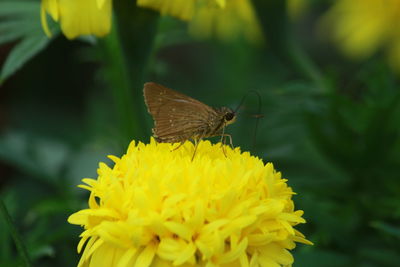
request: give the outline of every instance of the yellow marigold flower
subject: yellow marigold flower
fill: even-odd
[[[41,17],[43,28],[47,35],[51,37],[51,34],[47,22],[46,14],[48,13],[55,21],[60,22],[61,28],[63,32],[68,39],[73,39],[81,35],[88,35],[90,34],[98,36],[103,36],[109,33],[111,26],[112,4],[112,0],[42,0],[41,11]]]
[[[223,150],[220,143],[213,146],[209,141],[200,141],[195,157],[192,162],[194,147],[191,142],[186,142],[178,150],[172,150],[177,144],[157,143],[152,139],[149,144],[131,142],[126,154],[121,157],[109,156],[115,163],[113,169],[103,163],[99,164],[98,179],[82,179],[85,184],[79,186],[90,191],[89,208],[76,212],[69,217],[68,222],[85,227],[78,246],[78,253],[87,243],[78,266],[122,266],[282,266],[293,264],[293,257],[289,251],[295,247],[295,242],[311,244],[294,226],[305,221],[302,217],[303,211],[299,210],[295,211],[291,198],[294,193],[271,163],[264,165],[262,161],[246,152],[241,153],[239,148],[232,149],[226,145]]]
[[[389,59],[396,67],[400,67],[400,31],[398,30],[400,13],[400,0],[338,0],[324,18],[322,22],[324,27],[331,27],[336,41],[342,48],[346,54],[355,58],[361,58],[369,56],[375,52],[378,48],[382,47],[387,48]]]
[[[196,36],[202,38],[206,38],[212,36],[216,36],[225,41],[231,40],[240,36],[243,36],[249,40],[255,42],[259,42],[262,38],[261,29],[257,19],[250,0],[162,0],[138,0],[137,5],[144,7],[148,7],[160,11],[161,14],[174,16],[181,19],[189,22],[189,31]]]

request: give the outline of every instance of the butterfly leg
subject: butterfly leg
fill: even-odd
[[[171,152],[176,150],[180,148],[184,143],[184,140],[183,142],[179,142],[181,143],[175,148],[171,150]]]
[[[232,136],[229,134],[225,134],[222,136],[224,139],[224,145],[225,143],[225,139],[226,141],[225,137],[228,137],[229,139],[229,144],[233,150],[234,148],[232,140]]]
[[[223,152],[226,158],[227,156],[225,149],[225,125],[223,125],[222,130],[221,136],[221,140],[220,141]]]
[[[220,139],[221,145],[225,145],[226,143],[225,144],[226,138],[224,137],[228,137],[229,139],[230,145],[232,149],[234,148],[232,140],[232,136],[228,134],[223,134],[225,133],[221,134],[221,141]]]
[[[193,139],[195,144],[194,152],[191,160],[192,162],[194,158],[196,153],[199,142],[201,139],[201,138],[197,139]]]
[[[225,147],[226,143],[226,137],[228,137],[229,138],[230,146],[233,150],[234,149],[232,141],[232,139],[231,135],[227,134],[221,134],[221,146],[223,150],[223,152],[226,158],[227,156]]]
[[[225,148],[225,136],[223,133],[221,136],[220,144],[221,142],[221,147],[225,156],[226,158],[227,156]]]

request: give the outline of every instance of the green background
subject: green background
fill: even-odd
[[[148,142],[153,122],[144,105],[142,93],[143,82],[157,82],[186,94],[214,107],[226,106],[235,108],[249,91],[256,90],[262,97],[261,107],[255,94],[249,94],[239,112],[237,122],[226,129],[233,136],[233,144],[273,164],[297,194],[293,197],[297,208],[304,210],[307,224],[296,226],[315,246],[299,245],[293,252],[296,266],[397,266],[400,261],[400,138],[400,103],[399,74],[390,69],[382,52],[378,52],[370,58],[356,62],[344,57],[335,45],[315,34],[318,20],[334,1],[310,1],[308,11],[295,21],[287,18],[285,4],[282,0],[253,0],[267,41],[263,45],[254,45],[240,39],[226,44],[217,40],[197,40],[188,35],[186,24],[170,17],[159,17],[156,12],[135,7],[132,1],[114,0],[113,32],[105,38],[82,37],[71,42],[58,33],[57,25],[51,25],[55,36],[48,40],[41,30],[38,0],[17,6],[20,1],[0,1],[0,62],[2,66],[0,92],[0,193],[33,266],[75,266],[79,258],[76,249],[81,228],[67,223],[67,216],[87,206],[88,192],[76,187],[85,176],[95,178],[98,161],[110,163],[106,155],[123,155],[131,139]],[[0,266],[23,266],[26,261],[18,251],[6,219],[3,215],[0,219]]]

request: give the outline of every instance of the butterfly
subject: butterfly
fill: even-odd
[[[236,117],[236,113],[231,109],[226,107],[216,108],[211,107],[197,100],[178,92],[153,82],[144,83],[144,97],[148,112],[152,115],[154,122],[153,135],[157,142],[168,143],[182,143],[190,139],[195,142],[195,152],[196,150],[198,141],[204,138],[216,136],[229,137],[232,146],[232,141],[231,136],[225,133],[225,127],[235,121]]]

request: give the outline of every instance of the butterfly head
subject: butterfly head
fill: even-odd
[[[221,109],[222,115],[223,113],[224,124],[227,125],[234,123],[236,119],[236,113],[231,109],[226,107],[222,107]]]

